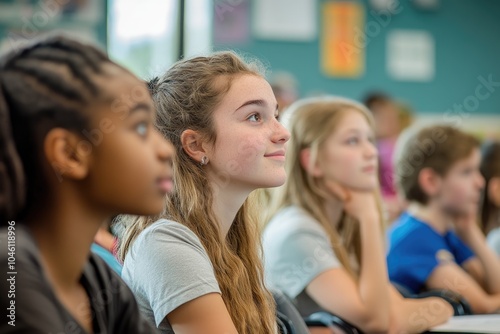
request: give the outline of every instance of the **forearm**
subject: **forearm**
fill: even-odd
[[[472,303],[470,303],[474,313],[481,314],[485,314],[498,313],[500,310],[500,294],[496,294],[494,295],[486,296],[484,300],[480,301],[475,301]]]
[[[360,295],[366,305],[374,312],[378,313],[377,317],[389,319],[390,310],[389,283],[382,239],[381,228],[379,222],[374,219],[378,218],[367,218],[373,221],[365,221],[360,223],[362,248],[359,284]]]
[[[484,282],[480,282],[489,294],[494,294],[500,293],[500,261],[497,256],[487,245],[485,237],[478,228],[474,228],[467,234],[460,237],[468,244],[480,262],[484,272]]]
[[[453,309],[450,304],[441,298],[437,297],[431,297],[423,299],[402,299],[398,301],[393,301],[393,306],[391,314],[391,328],[395,328],[397,333],[419,333],[445,322],[453,315]]]

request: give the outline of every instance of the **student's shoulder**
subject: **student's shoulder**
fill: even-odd
[[[406,212],[405,212],[395,221],[388,231],[388,236],[390,240],[392,245],[396,245],[403,242],[407,241],[416,240],[421,240],[438,239],[440,238],[439,234],[434,231],[426,222],[418,219]]]
[[[289,206],[279,211],[272,219],[266,227],[264,231],[264,244],[274,243],[275,245],[280,244],[301,243],[305,240],[312,240],[329,242],[328,240],[327,233],[317,220],[305,210],[297,206]]]
[[[121,332],[156,333],[152,327],[142,318],[134,295],[123,279],[111,268],[107,264],[103,259],[96,254],[91,253],[88,261],[84,269],[83,276],[87,285],[87,290],[90,296],[93,300],[100,301],[104,291],[106,295],[106,303],[99,304],[100,310],[105,311],[95,315],[101,318],[102,323],[106,323],[109,328],[113,328],[112,332]]]
[[[293,234],[301,231],[304,232],[318,232],[323,233],[323,229],[317,220],[312,215],[302,208],[298,206],[288,206],[277,212],[272,218],[266,228],[266,230],[273,231],[279,231],[280,234]]]
[[[138,240],[141,239],[146,242],[153,242],[158,241],[162,242],[166,240],[179,240],[191,243],[199,244],[200,241],[197,235],[190,229],[186,226],[178,222],[172,220],[164,219],[159,219],[149,226],[139,235]]]
[[[156,257],[160,251],[164,256],[169,258],[176,257],[187,252],[193,252],[205,255],[206,251],[199,237],[191,230],[187,226],[175,221],[164,219],[160,219],[149,226],[143,231],[139,235],[132,245],[131,250],[131,257],[127,256],[129,260],[125,259],[125,268],[131,259],[140,259]]]
[[[2,252],[0,252],[0,263],[9,262],[13,262],[15,266],[23,269],[23,273],[29,273],[31,274],[41,268],[39,264],[38,257],[39,252],[35,241],[31,235],[28,228],[22,224],[18,224],[0,228],[0,245],[5,245]]]

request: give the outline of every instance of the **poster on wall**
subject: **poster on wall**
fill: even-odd
[[[82,40],[95,43],[104,42],[99,40],[98,33],[100,29],[104,29],[105,25],[105,4],[99,0],[77,0],[55,1],[10,1],[2,0],[0,3],[0,52],[4,52],[8,50],[30,41],[43,34],[50,33],[60,33],[73,36]]]
[[[250,39],[250,25],[249,21],[250,13],[250,7],[249,0],[240,0],[238,1],[231,1],[231,3],[223,1],[215,1],[214,5],[213,22],[213,39],[215,45],[237,45],[246,44]]]
[[[338,1],[334,2],[327,2],[323,4],[322,17],[322,33],[320,46],[321,68],[323,73],[328,76],[339,78],[348,78],[353,79],[361,77],[364,73],[365,67],[365,41],[363,37],[364,27],[364,8],[362,4],[356,2]]]
[[[48,30],[37,30],[36,35],[32,36],[34,37],[49,33],[58,34],[78,39],[78,40],[90,43],[96,43],[98,37],[94,29],[86,28],[67,27],[63,28],[62,27]],[[0,40],[0,54],[2,54],[20,47],[28,42],[32,39],[27,37],[26,32],[21,29],[17,29],[8,29],[1,32],[3,36]]]
[[[257,38],[261,39],[306,42],[314,40],[317,35],[316,1],[306,0],[293,0],[293,4],[288,0],[254,0],[253,3],[252,27],[253,35]]]
[[[435,73],[435,43],[432,35],[428,31],[414,30],[402,30],[398,29],[388,33],[387,38],[387,70],[389,74],[393,79],[401,81],[427,82],[433,80]]]

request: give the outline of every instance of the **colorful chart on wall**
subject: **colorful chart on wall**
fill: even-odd
[[[321,65],[323,73],[328,76],[340,78],[358,78],[364,74],[365,66],[365,47],[364,28],[364,8],[362,4],[355,2],[337,1],[323,3],[322,12],[322,32],[320,49]]]

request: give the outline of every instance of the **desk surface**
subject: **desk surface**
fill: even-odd
[[[446,323],[442,325],[436,327],[429,331],[431,333],[481,333],[485,334],[489,333],[500,334],[500,315],[497,314],[493,315],[477,315],[465,316],[453,317]]]

